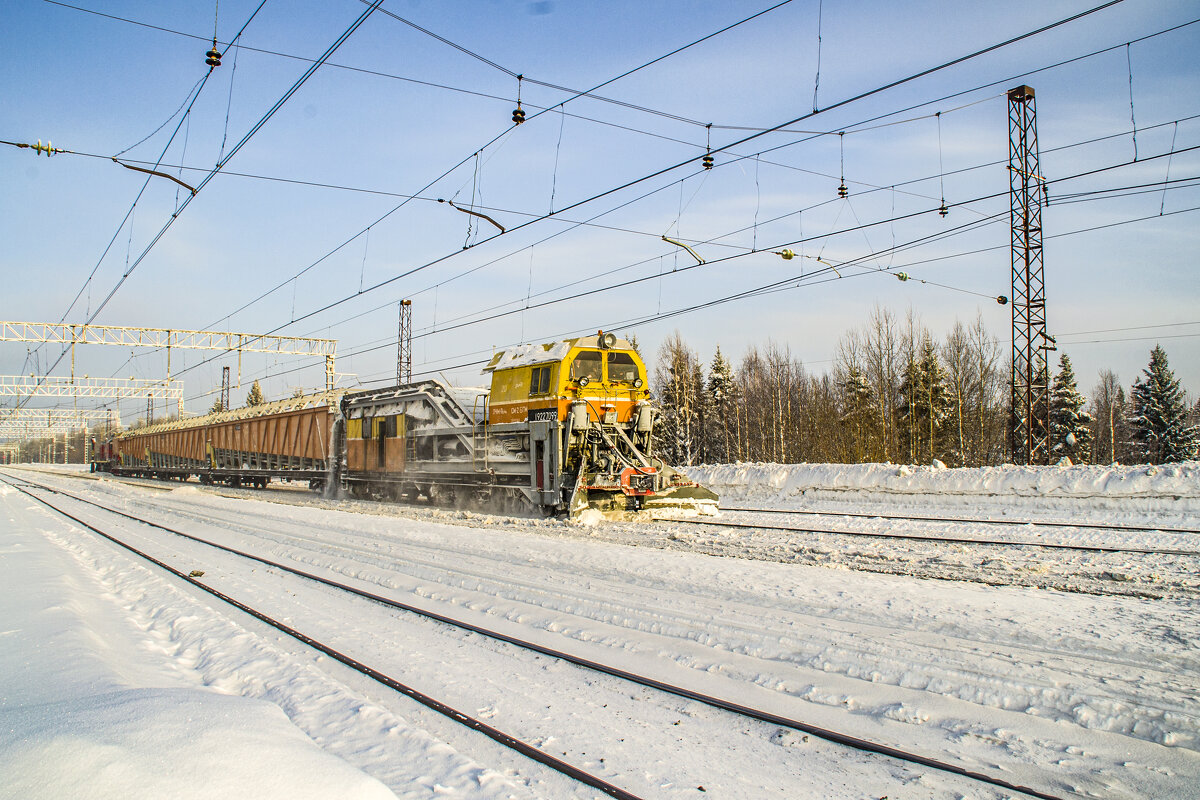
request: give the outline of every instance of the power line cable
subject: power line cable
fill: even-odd
[[[585,297],[617,289],[624,289],[634,284],[656,279],[659,275],[655,274],[624,281],[618,287],[606,286],[491,315],[458,323],[451,326],[444,326],[434,331],[417,334],[413,338],[422,338],[433,333],[440,333],[493,320],[534,308],[538,308]],[[973,221],[945,231],[941,231],[885,250],[878,251],[851,261],[844,262],[837,266],[852,266],[865,259],[878,257],[892,251],[898,252],[908,249],[920,243],[938,239],[985,224],[997,222],[1010,212],[1006,210],[995,215],[990,219]],[[766,250],[777,250],[798,245],[804,243],[853,232],[882,224],[886,224],[893,220],[883,220],[855,226],[827,234],[816,235],[802,239],[778,245]],[[806,279],[832,269],[827,267],[804,276],[795,276],[735,295],[735,297],[760,292],[767,288],[775,288],[792,282],[800,278]],[[710,260],[705,264],[687,265],[674,270],[672,274],[741,258],[754,253],[740,253]],[[1093,174],[1109,169],[1132,165],[1134,161],[1089,171],[1051,181],[1051,183],[1066,181]],[[1045,238],[1052,239],[1065,235],[1072,235],[1104,229],[1127,223],[1109,223],[1081,229],[1064,234],[1055,234]],[[900,216],[895,219],[905,219],[937,211],[935,209],[926,209],[921,211]],[[966,201],[972,203],[1005,195],[1007,191]],[[869,272],[891,272],[883,269],[874,269]],[[1144,217],[1132,221],[1143,221],[1152,217]]]
[[[849,276],[827,275],[834,269],[827,267],[820,272],[826,274],[825,279],[780,288],[771,285],[707,301],[686,307],[636,318],[610,322],[601,324],[604,329],[620,329],[657,322],[707,308],[762,294],[766,294],[781,290],[819,286],[829,282],[880,273],[876,270],[869,270]],[[1156,214],[1129,220],[1124,220],[1100,226],[1059,233],[1050,238],[1064,237],[1159,218]],[[1133,341],[1174,338],[1187,338],[1200,337],[1200,333],[1195,334],[1172,334],[1155,337],[1147,337],[1117,338],[1067,343],[1073,345],[1106,342]],[[413,373],[419,375],[433,374],[486,364],[488,360],[483,359],[449,366],[442,366]],[[1115,332],[1150,328],[1200,324],[1200,322],[1168,323],[1160,326],[1138,326],[1127,328],[1109,329]],[[345,354],[346,358],[361,355],[394,345],[390,343],[375,347],[368,347]],[[290,368],[269,374],[263,373],[260,377],[275,377],[308,368],[304,366]],[[595,325],[586,326],[560,333],[558,337],[593,329]],[[783,282],[789,283],[799,279],[812,278],[820,273],[815,272],[805,276],[796,276]],[[1169,213],[1177,214],[1200,211],[1200,206]],[[884,252],[880,252],[861,256],[856,261],[877,257]],[[1063,333],[1058,336],[1085,335],[1088,331],[1077,333]],[[208,396],[212,392],[187,398],[191,400]],[[904,266],[909,267],[923,262],[915,262]],[[381,381],[364,381],[363,383],[377,383]],[[956,287],[944,287],[952,289]]]
[[[423,338],[434,333],[441,333],[497,319],[534,308],[540,308],[605,292],[627,287],[634,284],[660,277],[656,274],[625,281],[618,287],[606,286],[574,294],[511,310],[461,322],[448,326],[444,326],[428,332],[418,334],[413,338]],[[888,224],[895,221],[912,218],[936,211],[936,209],[924,209],[919,211],[884,220],[861,224],[848,228],[826,234],[819,234],[756,251],[741,253],[710,260],[704,264],[690,265],[678,268],[671,273],[684,272],[703,266],[707,266],[769,250],[777,250],[802,244],[806,242],[820,240],[835,236],[857,231],[882,224]],[[919,239],[873,254],[867,257],[875,257],[890,251],[900,251],[911,248],[917,243],[928,240],[935,240],[953,234],[957,231],[971,229],[985,222],[993,222],[1008,214],[1006,210],[983,220],[977,220],[958,226],[947,231],[941,231]],[[1056,184],[1112,170],[1134,165],[1135,162],[1122,162],[1090,170],[1072,175],[1051,180],[1047,183]],[[964,205],[1004,196],[1008,194],[1007,190],[970,199],[959,204]],[[748,293],[758,293],[768,289],[778,288],[781,284],[785,284],[795,281],[797,276],[753,290]],[[1076,233],[1103,229],[1123,222],[1097,226],[1072,233]],[[1148,161],[1167,156],[1172,154],[1164,153],[1141,159],[1138,164]],[[182,370],[178,374],[207,363],[213,359],[208,359]],[[1200,149],[1200,144],[1186,149],[1174,151],[1172,153],[1181,153]],[[798,276],[807,279],[824,271],[820,270],[804,276]],[[747,294],[747,291],[734,295],[735,299]],[[285,326],[281,326],[269,332],[273,334]],[[1046,237],[1052,239],[1065,234],[1059,234]],[[844,262],[845,265],[854,265],[856,261]],[[368,350],[349,354],[354,355],[372,351]],[[999,248],[986,248],[981,252]],[[310,315],[327,309],[320,309]],[[871,272],[885,271],[877,269]],[[339,303],[334,303],[328,308]],[[697,306],[699,308],[708,306]]]
[[[1156,36],[1173,31],[1194,23],[1200,20],[1192,20],[1192,21],[1178,25],[1159,31],[1136,40],[1130,40],[1133,41],[1140,41]],[[1103,52],[1107,52],[1107,51],[1123,45],[1115,46],[1092,52],[1083,56],[1076,57],[1075,59],[1070,59],[1066,61],[1060,62],[1057,64],[1050,67],[1040,68],[1043,69],[1048,69],[1054,66],[1059,66],[1066,63],[1083,58],[1089,57]],[[65,7],[83,11],[89,11],[86,9],[82,9],[78,7],[69,5],[64,3],[56,2],[56,0],[45,0],[46,2],[50,2],[57,5],[61,5]],[[296,276],[293,277],[284,282],[267,293],[268,294],[281,288],[292,282]],[[111,17],[111,15],[99,14],[101,16],[110,17],[114,19],[118,19],[122,21],[132,22],[132,21],[117,17]],[[174,31],[167,29],[158,28],[158,26],[147,26],[146,27],[154,28],[160,30],[164,30],[168,32],[175,33],[179,33]],[[821,132],[816,135],[830,135],[831,132]],[[758,158],[762,154],[760,153],[749,157],[754,157]],[[238,311],[244,310],[245,306],[243,307],[232,313],[238,313]],[[251,303],[256,302],[264,297],[261,296]],[[874,118],[876,119],[880,119],[885,117],[889,115],[882,115],[884,116]],[[789,146],[796,143],[790,143],[787,145],[781,145],[784,146]],[[963,93],[958,93],[955,95],[952,95],[948,97],[958,96],[956,95]],[[191,36],[188,34],[180,34],[178,35]],[[144,23],[132,23],[135,24],[144,25]],[[902,113],[900,112],[891,112],[891,114],[898,113]],[[651,135],[656,135],[654,134],[649,134],[649,132],[642,132]],[[100,13],[98,12],[87,12],[90,13]],[[919,106],[914,106],[909,109],[914,108]],[[899,124],[897,123],[887,123],[890,124]],[[868,129],[858,129],[861,130],[870,130]],[[228,174],[237,174],[235,173],[225,173]],[[301,274],[308,269],[303,270]],[[192,37],[195,38],[202,38],[200,37]],[[787,165],[779,165],[782,166],[789,166]],[[764,152],[770,152],[769,151],[761,151]],[[378,220],[377,222],[371,224],[377,224]],[[272,52],[270,51],[263,51],[266,52]],[[1027,74],[1033,74],[1031,73],[1024,73]],[[252,49],[251,47],[246,49]],[[994,83],[989,85],[995,85]],[[936,102],[935,100],[930,102]],[[519,213],[518,211],[513,213]],[[361,231],[360,233],[357,235],[361,235]],[[319,261],[315,263],[321,263]],[[969,91],[974,91],[972,90],[966,90]],[[777,148],[771,148],[774,149],[779,149]],[[983,102],[982,100],[978,102]],[[851,132],[856,132],[855,130]],[[673,141],[678,141],[677,139]],[[332,252],[336,252],[336,250]],[[326,257],[328,257],[328,253]],[[1037,70],[1035,71],[1041,71]]]
[[[133,263],[126,269],[117,283],[84,324],[92,323],[128,278],[161,239],[195,197],[236,154],[311,76],[321,65],[366,19],[383,0],[374,0],[373,4],[356,19],[335,41],[325,52],[259,120],[209,173],[171,216]],[[61,361],[67,351],[64,349],[47,372],[52,371]],[[255,13],[263,6],[261,2]],[[213,74],[210,68],[208,75]]]
[[[957,59],[951,62],[947,62],[947,63],[939,67],[932,68],[916,75],[910,77],[906,79],[889,84],[885,87],[881,87],[881,89],[873,90],[872,91],[843,102],[837,105],[843,105],[847,102],[851,102],[855,99],[860,99],[863,97],[868,96],[884,89],[893,87],[908,80],[911,80],[920,77],[938,69],[944,68],[951,65],[955,64],[960,63],[968,58],[974,57],[981,54],[985,52],[989,52],[997,48],[1013,42],[1044,31],[1061,24],[1065,24],[1067,22],[1072,21],[1086,15],[1115,4],[1121,0],[1115,0],[1115,2],[1106,4],[1098,7],[1089,11],[1072,17],[1049,26],[1046,26],[1028,34],[1018,37],[1009,40],[1005,42],[985,49],[986,50],[977,51],[977,53]],[[605,193],[606,194],[610,194],[615,191],[618,191],[622,188],[627,188],[625,187],[632,184],[628,184],[618,188]],[[577,205],[587,202],[596,198],[589,198],[589,200],[581,201]],[[747,137],[747,140],[751,139],[757,137]],[[643,178],[638,181],[645,180],[649,178]],[[773,130],[778,129],[779,125],[774,129],[768,129]],[[734,146],[735,145],[730,145],[726,147]],[[604,195],[599,195],[595,197],[603,196]],[[660,172],[654,174],[662,174]],[[756,134],[757,136],[762,134]],[[319,312],[313,312],[318,314]],[[305,317],[301,317],[302,320]],[[524,223],[527,224],[532,224],[530,223]]]
[[[975,58],[1080,19],[1123,2],[1123,0],[1110,0],[1108,2],[1017,36],[970,53],[835,103],[819,111],[805,114],[787,122],[753,134],[714,150],[720,152],[756,139],[792,124],[855,102]],[[384,286],[453,257],[463,251],[456,251],[416,267],[354,295],[350,295],[295,319],[275,329],[276,331]],[[568,205],[556,213],[560,214],[652,179],[691,163],[695,159],[688,159]],[[486,243],[548,218],[552,215],[544,215],[511,227],[504,232],[487,237],[480,243]],[[619,79],[622,75],[599,84],[595,88],[599,88]],[[647,63],[652,64],[668,56],[664,56]]]

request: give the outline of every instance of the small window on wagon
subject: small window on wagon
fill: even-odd
[[[529,392],[530,396],[547,394],[550,392],[551,372],[551,366],[536,367],[531,370],[531,379]]]
[[[362,419],[362,424],[361,435],[363,439],[372,439],[372,434],[371,436],[373,420],[371,417],[364,416]]]
[[[397,416],[391,415],[386,417],[385,430],[385,436],[388,438],[395,438],[397,435],[398,424],[397,426]]]
[[[603,357],[599,351],[581,351],[572,363],[570,374],[571,380],[577,381],[586,378],[589,383],[602,380]]]
[[[630,354],[626,352],[610,351],[608,355],[608,373],[610,382],[617,382],[632,383],[637,380],[639,376],[637,366]]]

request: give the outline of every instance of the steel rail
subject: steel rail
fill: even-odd
[[[1200,551],[1171,549],[1129,548],[1110,546],[1042,542],[994,540],[963,537],[945,537],[928,535],[844,530],[804,527],[791,527],[780,525],[741,523],[703,520],[699,519],[680,519],[670,518],[671,523],[755,530],[768,530],[801,533],[825,534],[868,538],[905,540],[952,544],[965,544],[991,546],[1031,547],[1088,552],[1156,555],[1200,556]]]
[[[434,711],[511,749],[539,763],[619,800],[644,800],[639,796],[609,783],[569,763],[556,758],[533,746],[499,730],[401,682],[321,642],[226,594],[130,545],[35,495],[27,489],[5,480],[10,486],[87,529],[253,617],[338,661],[348,667],[418,702]],[[28,482],[28,484],[56,494],[71,495]],[[143,520],[137,520],[145,524],[161,527]]]
[[[831,742],[862,751],[870,752],[966,778],[1043,800],[1064,800],[1059,796],[1050,794],[943,761],[739,704],[524,640],[360,589],[252,554],[202,539],[68,493],[25,480],[28,484],[72,499],[131,520],[280,570],[403,611],[604,674],[691,700],[745,717],[799,731]]]
[[[1068,527],[1139,532],[1159,532],[1175,534],[1200,534],[1200,529],[1188,528],[1168,528],[1152,526],[1124,525],[1110,525],[1102,523],[1049,520],[1045,521],[1033,520],[984,518],[976,517],[942,517],[899,515],[865,512],[825,511],[809,510],[730,507],[719,509],[724,511],[772,514],[796,514],[826,516],[841,516],[861,518],[905,520],[936,522],[975,523],[999,525],[1027,525],[1041,527]]]

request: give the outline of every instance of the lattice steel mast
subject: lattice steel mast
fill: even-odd
[[[1044,285],[1041,212],[1045,197],[1045,183],[1040,171],[1036,126],[1035,94],[1033,88],[1022,85],[1008,91],[1010,147],[1010,202],[1012,297],[1012,385],[1010,423],[1010,447],[1012,462],[1020,464],[1046,464],[1049,460],[1048,438],[1049,426],[1049,372],[1045,352],[1053,348],[1053,339],[1047,335]]]
[[[411,300],[405,299],[399,303],[398,345],[397,356],[397,385],[405,385],[411,383],[412,379],[412,313]]]

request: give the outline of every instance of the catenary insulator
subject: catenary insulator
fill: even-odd
[[[211,67],[216,67],[221,65],[221,54],[215,47],[206,53],[206,58],[205,63]]]
[[[518,125],[524,123],[526,116],[524,110],[518,105],[512,114],[512,122]]]

